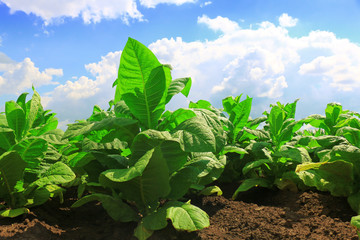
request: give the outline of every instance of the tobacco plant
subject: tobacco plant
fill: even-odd
[[[191,84],[191,78],[183,78],[172,80],[170,66],[161,64],[150,50],[136,40],[129,38],[121,56],[118,77],[114,84],[116,88],[115,97],[107,111],[95,107],[92,115],[89,119],[70,125],[64,135],[72,144],[72,148],[67,157],[69,163],[76,171],[84,173],[84,184],[90,193],[74,203],[73,207],[78,207],[90,201],[100,201],[104,208],[113,219],[124,222],[137,221],[138,225],[133,234],[139,239],[147,239],[153,231],[165,228],[170,220],[175,229],[193,231],[209,226],[209,219],[206,213],[186,200],[186,195],[190,189],[204,190],[207,185],[219,177],[225,165],[225,157],[219,154],[224,147],[226,137],[219,116],[208,109],[192,108],[181,108],[175,111],[165,111],[165,106],[175,94],[182,92],[187,97]]]
[[[0,206],[0,217],[14,217],[29,212],[28,208],[33,206],[40,205],[47,201],[50,197],[59,196],[61,199],[64,189],[58,185],[72,181],[75,177],[71,169],[64,163],[60,161],[61,157],[60,151],[61,147],[65,142],[61,140],[63,132],[57,128],[57,119],[53,117],[55,114],[48,111],[44,111],[40,101],[40,97],[33,87],[34,93],[31,100],[26,102],[27,93],[21,94],[16,101],[8,101],[5,105],[5,113],[0,113],[0,201],[4,201]]]

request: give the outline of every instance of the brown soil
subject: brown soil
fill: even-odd
[[[177,232],[169,225],[166,229],[156,232],[149,240],[156,240],[183,239],[212,240],[219,239],[223,240],[244,239],[312,239],[316,240],[335,239],[343,240],[350,239],[354,240],[358,239],[356,231],[350,224],[350,219],[355,214],[349,207],[345,198],[335,198],[326,193],[312,192],[306,192],[294,193],[286,191],[272,191],[265,189],[256,189],[240,195],[237,201],[229,200],[233,189],[223,185],[225,192],[225,196],[194,197],[192,203],[206,211],[210,215],[211,226],[196,233]],[[64,204],[60,205],[56,199],[50,201],[43,206],[31,209],[31,214],[13,219],[0,219],[0,239],[8,240],[12,239],[21,240],[58,240],[62,239],[81,240],[111,240],[115,239],[134,240],[132,236],[136,223],[116,223],[107,215],[99,204],[89,203],[77,209],[68,208],[76,199],[68,197]]]

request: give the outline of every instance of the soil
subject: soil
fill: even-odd
[[[346,198],[333,197],[326,193],[309,191],[296,193],[287,191],[271,191],[267,189],[259,188],[241,194],[236,201],[231,200],[231,195],[234,191],[234,186],[221,186],[224,192],[224,196],[192,196],[192,203],[198,206],[209,214],[211,223],[210,227],[197,232],[189,233],[175,231],[170,224],[164,229],[154,233],[150,240],[196,240],[264,239],[268,240],[283,239],[309,239],[314,240],[337,239],[341,240],[350,239],[354,240],[358,239],[356,229],[350,225],[350,218],[355,215],[347,203]],[[8,240],[12,239],[21,240],[59,240],[63,239],[80,240],[111,240],[115,239],[134,240],[133,233],[136,223],[117,223],[112,220],[98,203],[89,203],[79,208],[71,209],[71,205],[75,200],[75,191],[69,190],[63,204],[59,204],[58,200],[54,199],[39,207],[32,208],[30,214],[12,219],[0,219],[0,239]]]

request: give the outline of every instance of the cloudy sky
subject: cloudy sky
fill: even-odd
[[[32,93],[31,85],[40,93],[44,107],[57,113],[61,128],[66,129],[66,124],[89,117],[95,104],[105,108],[114,96],[113,82],[116,78],[121,52],[129,36],[135,38],[150,48],[162,63],[172,64],[174,78],[192,76],[193,86],[188,99],[177,96],[168,106],[170,110],[187,106],[188,102],[203,99],[211,101],[216,107],[221,107],[221,100],[230,95],[236,96],[242,93],[253,98],[252,117],[260,116],[264,110],[268,110],[270,104],[279,101],[283,103],[292,102],[299,97],[297,119],[316,113],[323,114],[327,103],[339,102],[347,109],[360,112],[360,0],[151,0],[0,0],[0,112],[4,110],[4,102],[15,99],[23,92]]]

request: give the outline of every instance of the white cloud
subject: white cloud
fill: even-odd
[[[27,89],[31,88],[33,84],[36,88],[45,85],[59,84],[53,81],[53,76],[62,76],[63,74],[62,69],[56,69],[50,68],[40,71],[31,60],[30,58],[26,58],[21,62],[16,62],[11,59],[3,53],[0,53],[0,94],[18,94]]]
[[[53,22],[61,23],[65,17],[75,18],[77,17],[81,17],[85,23],[95,23],[99,22],[103,19],[112,19],[121,18],[126,24],[130,19],[143,20],[143,15],[137,10],[136,0],[91,0],[93,1],[78,0],[49,1],[35,0],[31,1],[31,5],[27,0],[19,0],[15,1],[7,0],[0,0],[3,2],[10,8],[11,13],[18,11],[22,11],[28,14],[33,14],[42,18],[46,24],[55,23]]]
[[[150,8],[154,8],[159,4],[165,4],[163,3],[170,4],[181,5],[187,3],[194,3],[197,1],[195,0],[140,0],[140,4],[146,7]]]
[[[312,31],[308,35],[298,38],[289,36],[286,27],[294,26],[295,21],[291,16],[283,15],[281,25],[277,26],[270,22],[263,22],[258,24],[258,28],[241,29],[236,22],[220,16],[212,19],[204,15],[198,18],[198,22],[215,31],[222,31],[222,35],[213,40],[185,42],[180,38],[160,39],[150,45],[150,47],[162,62],[171,64],[174,68],[173,73],[174,77],[192,76],[193,85],[190,95],[190,100],[195,101],[202,99],[209,100],[220,107],[221,99],[229,95],[237,95],[244,93],[256,99],[253,108],[256,113],[260,114],[269,104],[277,101],[292,102],[298,97],[307,110],[311,110],[316,113],[321,113],[328,102],[341,101],[357,96],[356,92],[360,90],[360,46],[345,39],[337,38],[335,34],[327,31]],[[355,103],[353,111],[359,110]]]
[[[70,0],[54,1],[32,0],[30,5],[27,0],[0,0],[0,3],[3,2],[10,8],[10,12],[13,13],[17,11],[21,11],[27,14],[33,14],[40,17],[44,20],[45,25],[54,24],[59,24],[63,23],[65,18],[75,18],[79,17],[83,19],[84,23],[88,24],[93,23],[97,23],[105,19],[122,19],[125,24],[129,24],[130,19],[141,21],[145,20],[143,14],[138,10],[137,1],[135,0],[93,0],[89,1],[85,0]],[[154,8],[159,4],[164,4],[162,3],[180,5],[186,3],[194,3],[198,0],[140,0],[141,5],[148,8]],[[207,1],[205,4],[209,4]]]
[[[204,7],[212,4],[212,1],[207,1],[205,2],[200,4],[200,7]]]
[[[198,23],[202,23],[206,25],[211,29],[215,31],[220,31],[224,33],[229,33],[234,32],[240,29],[238,24],[237,23],[232,21],[227,18],[226,18],[219,16],[213,19],[210,19],[208,16],[204,15],[200,17],[198,17]]]
[[[285,27],[292,27],[296,26],[297,22],[298,22],[298,19],[296,18],[294,18],[290,16],[286,13],[283,13],[279,18],[279,22],[280,26]]]
[[[68,123],[73,122],[78,119],[86,118],[90,116],[91,112],[91,107],[96,104],[107,108],[107,104],[114,96],[115,90],[112,85],[116,78],[120,59],[121,51],[114,52],[110,52],[105,56],[101,57],[100,61],[96,63],[92,63],[85,65],[85,69],[92,75],[93,79],[85,76],[77,77],[72,77],[71,81],[69,80],[64,84],[60,84],[52,91],[47,93],[44,98],[47,107],[51,109],[58,114],[63,122],[63,126]]]

